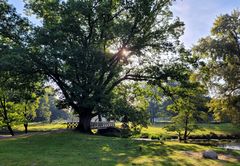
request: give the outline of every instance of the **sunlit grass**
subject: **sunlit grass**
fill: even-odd
[[[229,134],[240,133],[240,127],[229,123],[224,123],[222,124],[199,124],[200,129],[194,131],[191,135],[205,135],[213,133],[220,135],[223,134]],[[30,123],[28,127],[29,132],[44,131],[50,131],[62,129],[66,129],[67,127],[67,125],[63,123]],[[155,136],[167,136],[165,137],[172,136],[176,136],[176,132],[171,132],[167,131],[164,127],[164,125],[149,125],[148,128],[142,128],[141,134],[142,133],[146,133],[150,136],[148,137]],[[25,130],[24,129],[23,125],[18,125],[13,127],[14,130],[20,132],[18,131],[22,132]],[[122,125],[120,123],[116,123],[116,126],[119,127]]]
[[[37,131],[49,131],[62,129],[66,129],[67,127],[67,125],[63,123],[29,123],[28,127],[28,131],[30,132]],[[17,125],[12,128],[16,131],[24,131],[24,126],[22,125]]]
[[[64,131],[66,132],[43,135],[36,135],[26,138],[20,138],[5,140],[0,140],[0,165],[15,166],[15,165],[22,166],[29,166],[33,165],[38,166],[62,165],[60,166],[83,165],[89,166],[104,165],[148,165],[164,165],[169,166],[188,165],[205,166],[212,165],[216,166],[227,165],[238,165],[238,161],[218,160],[211,160],[199,158],[198,156],[187,156],[185,152],[195,152],[200,154],[203,150],[212,149],[219,152],[223,151],[222,149],[192,144],[184,144],[176,142],[165,142],[165,144],[161,144],[160,142],[155,142],[137,141],[129,139],[115,138],[90,135],[84,135],[77,132],[69,131]],[[240,155],[240,152],[235,152],[235,154]]]
[[[193,133],[197,135],[206,134],[210,134],[210,132],[212,132],[216,134],[227,134],[240,133],[240,126],[235,125],[228,123],[224,123],[220,124],[201,124],[199,125],[201,129],[202,130],[197,130]]]
[[[225,123],[221,124],[199,124],[200,129],[196,130],[193,133],[192,131],[192,135],[206,135],[212,133],[219,134],[229,134],[240,133],[240,127],[229,123]],[[171,136],[176,135],[176,132],[170,132],[165,129],[163,125],[151,125],[147,127],[149,128],[143,128],[141,132],[142,133],[148,133],[150,136],[155,135]]]
[[[175,132],[169,132],[164,128],[162,127],[164,126],[148,126],[147,128],[143,128],[141,132],[142,133],[148,133],[150,135],[176,135]]]

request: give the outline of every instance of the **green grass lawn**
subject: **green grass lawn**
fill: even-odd
[[[192,133],[192,135],[204,135],[212,133],[219,134],[229,134],[240,133],[240,127],[229,123],[224,123],[222,124],[199,124],[200,129],[197,130]],[[169,132],[165,130],[163,125],[151,125],[147,127],[149,128],[144,128],[142,129],[142,133],[148,133],[150,136],[155,135],[164,135],[169,136],[176,135],[176,133],[174,132]]]
[[[28,131],[31,132],[46,131],[50,131],[62,129],[66,129],[67,127],[67,125],[63,123],[29,123],[28,127]],[[17,126],[13,126],[13,130],[16,131],[22,131],[23,133],[24,129],[24,126],[22,125],[15,125]]]
[[[197,130],[192,133],[192,135],[204,135],[212,133],[219,134],[229,134],[240,133],[240,127],[229,123],[225,123],[221,124],[199,124],[199,125],[201,129]],[[29,124],[28,128],[29,132],[48,131],[50,131],[62,129],[66,129],[67,125],[63,123],[50,123],[52,124],[46,123],[29,123]],[[169,132],[165,130],[163,125],[149,125],[148,128],[143,128],[141,132],[142,133],[148,133],[150,136],[155,135],[153,136],[160,135],[172,136],[177,134],[174,132]],[[24,129],[23,125],[18,125],[13,127],[14,131],[22,132],[25,130]],[[118,123],[115,125],[119,127],[121,125]]]
[[[187,165],[206,166],[213,165],[211,166],[230,165],[240,165],[240,164],[235,158],[216,160],[203,159],[198,155],[203,151],[209,149],[213,149],[221,153],[225,151],[223,149],[191,144],[184,144],[176,142],[167,142],[163,145],[159,142],[153,142],[139,141],[127,139],[106,137],[90,135],[84,135],[77,132],[69,131],[65,131],[61,133],[54,133],[41,135],[35,135],[18,138],[4,139],[0,140],[0,166],[51,166],[55,165],[62,166],[81,165],[86,166],[117,165],[163,165],[170,166]],[[235,151],[233,155],[240,155],[240,151]],[[197,155],[191,155],[187,153],[190,152]]]
[[[191,135],[206,135],[212,133],[219,134],[217,135],[224,134],[231,134],[240,133],[240,127],[229,123],[225,123],[221,124],[199,124],[200,127],[201,128],[191,133]],[[29,133],[36,132],[52,131],[62,129],[66,129],[67,125],[63,123],[50,123],[52,124],[46,123],[29,123],[28,129]],[[163,125],[151,125],[147,127],[149,128],[143,128],[141,132],[142,134],[136,135],[133,137],[140,137],[143,133],[143,135],[149,134],[148,135],[150,139],[153,136],[163,136],[167,137],[172,136],[177,136],[176,132],[167,132]],[[13,130],[18,133],[23,133],[24,129],[23,125],[16,125],[18,126],[13,126]],[[8,135],[9,135],[7,130],[4,132]],[[120,126],[119,122],[118,124],[117,122],[116,126]]]

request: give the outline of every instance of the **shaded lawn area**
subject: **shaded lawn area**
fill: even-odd
[[[219,134],[217,135],[224,134],[233,134],[240,133],[240,126],[238,126],[228,123],[223,123],[221,124],[199,124],[200,129],[194,131],[191,135],[206,135],[212,133]],[[142,133],[147,133],[150,135],[158,135],[173,136],[175,135],[176,137],[176,132],[168,132],[164,127],[164,125],[151,125],[147,128],[143,128],[141,132]]]
[[[225,165],[240,165],[237,160],[212,160],[191,156],[187,156],[185,152],[203,152],[201,151],[214,148],[202,146],[191,144],[183,144],[176,142],[167,142],[163,145],[158,142],[153,142],[139,141],[127,139],[106,137],[90,135],[84,135],[77,132],[70,131],[66,131],[61,133],[55,133],[43,135],[26,136],[25,138],[13,138],[5,140],[0,140],[0,165],[13,166],[33,166],[48,166],[57,165],[61,166],[82,165],[86,166],[107,165],[164,165],[168,166],[189,165],[197,165],[195,166],[204,165],[212,165],[216,166]],[[233,151],[234,155],[240,155],[240,151]],[[215,148],[219,152],[224,152],[224,150],[222,149]]]

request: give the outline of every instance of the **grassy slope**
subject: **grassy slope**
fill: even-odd
[[[199,159],[199,158],[187,156],[184,151],[200,152],[210,148],[202,146],[190,144],[182,144],[175,142],[167,142],[163,145],[157,142],[149,142],[137,141],[126,139],[84,135],[71,131],[67,131],[62,133],[58,133],[41,135],[36,135],[24,138],[14,138],[6,140],[0,140],[0,166],[26,166],[30,165],[39,166],[57,165],[62,166],[82,165],[86,166],[117,165],[130,165],[134,164],[149,165],[165,165],[169,166],[188,165],[196,165],[205,166],[212,165],[216,166],[221,165],[240,165],[237,161],[233,160],[232,161]],[[234,152],[239,156],[240,152]],[[221,149],[213,149],[219,151]]]

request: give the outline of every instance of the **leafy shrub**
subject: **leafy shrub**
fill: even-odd
[[[160,137],[156,135],[152,135],[151,138],[153,140],[160,140]]]
[[[140,138],[149,138],[149,134],[147,133],[142,133],[140,136]]]

